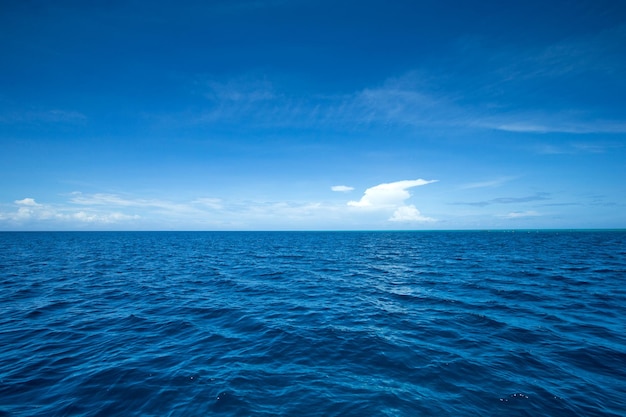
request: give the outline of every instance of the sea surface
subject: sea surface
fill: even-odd
[[[458,232],[65,232],[0,233],[0,416],[578,416],[626,416],[626,231],[462,231]]]

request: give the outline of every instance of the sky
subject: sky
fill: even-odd
[[[0,230],[402,230],[626,228],[626,3],[620,0],[432,1],[253,0],[195,1],[0,1]]]

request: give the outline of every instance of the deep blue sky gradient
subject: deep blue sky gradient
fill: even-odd
[[[0,10],[0,230],[295,229],[608,228],[626,228],[626,21],[626,5],[622,1],[480,2],[452,1],[227,1],[1,2]]]

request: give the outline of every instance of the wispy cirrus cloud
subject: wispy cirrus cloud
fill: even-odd
[[[410,72],[400,77],[393,77],[383,81],[380,85],[367,86],[349,93],[335,94],[322,93],[312,94],[308,91],[304,94],[292,89],[288,89],[264,74],[247,73],[227,78],[200,76],[191,81],[193,94],[206,99],[204,108],[186,114],[155,116],[154,120],[161,120],[166,125],[174,125],[183,121],[193,124],[235,124],[239,126],[299,128],[355,129],[379,125],[418,126],[432,124],[442,125],[455,124],[465,111],[444,95],[430,93],[418,73]]]
[[[622,24],[602,30],[564,39],[550,44],[538,46],[519,51],[502,51],[495,57],[499,62],[497,70],[503,80],[522,80],[540,78],[546,78],[557,79],[566,76],[586,74],[598,74],[602,76],[619,76],[626,69],[623,57],[623,46],[626,41],[626,25]]]
[[[474,120],[470,122],[474,127],[522,133],[560,133],[583,134],[601,133],[614,134],[626,132],[626,120],[618,109],[622,108],[623,101],[618,98],[625,93],[622,74],[626,71],[626,62],[623,58],[623,46],[626,41],[626,25],[622,24],[598,30],[592,30],[549,43],[485,50],[481,39],[475,40],[462,56],[485,57],[485,70],[470,80],[475,86],[472,114]],[[614,89],[609,95],[596,92]]]
[[[626,132],[626,119],[604,98],[600,101],[587,93],[591,85],[601,89],[610,84],[623,93],[624,84],[622,75],[626,70],[626,62],[623,58],[623,45],[626,40],[626,24],[543,45],[485,47],[482,39],[459,40],[460,47],[449,51],[461,65],[449,67],[442,75],[436,66],[419,68],[345,94],[300,94],[271,81],[266,75],[256,76],[252,73],[224,80],[207,79],[200,84],[204,86],[204,94],[212,105],[198,120],[205,122],[224,120],[238,120],[270,126],[310,126],[334,128],[380,126],[432,126],[462,129],[484,129],[523,133],[617,134]],[[456,72],[465,65],[476,68],[472,73]]]
[[[150,199],[122,196],[115,194],[100,193],[92,194],[85,194],[78,192],[73,192],[69,200],[71,204],[86,206],[96,207],[100,206],[114,208],[134,208],[143,210],[145,212],[155,211],[162,214],[173,215],[181,215],[190,216],[195,215],[202,216],[206,214],[207,210],[221,210],[223,207],[221,198],[213,198],[201,197],[188,202],[177,202],[160,199]]]
[[[493,188],[501,186],[508,182],[517,178],[513,176],[507,176],[505,177],[500,177],[490,180],[475,182],[465,184],[460,187],[462,189],[489,188]]]
[[[588,154],[599,154],[609,152],[616,149],[623,148],[624,144],[616,142],[573,142],[569,143],[561,143],[557,144],[549,143],[538,144],[532,147],[533,151],[539,154],[548,155]]]
[[[532,195],[520,197],[500,197],[488,200],[481,201],[467,202],[455,202],[449,204],[458,205],[465,205],[483,207],[490,205],[497,204],[515,204],[549,200],[551,198],[550,193],[544,192],[538,192]]]
[[[94,194],[86,195],[80,192],[73,192],[71,195],[70,202],[75,204],[92,206],[95,205],[105,205],[120,206],[135,207],[148,206],[154,204],[149,201],[151,200],[137,199],[127,199],[115,194],[98,193]]]
[[[426,71],[411,71],[400,77],[387,79],[379,87],[369,87],[353,94],[342,107],[347,115],[351,115],[360,123],[381,123],[414,126],[441,126],[457,128],[485,129],[524,133],[567,133],[576,134],[609,133],[613,134],[626,132],[626,120],[622,117],[612,118],[587,106],[580,92],[581,103],[578,107],[569,103],[553,103],[551,97],[543,97],[544,104],[524,98],[532,80],[533,86],[537,83],[551,83],[552,74],[525,68],[527,77],[513,75],[514,70],[505,68],[509,61],[516,62],[519,53],[532,55],[538,52],[521,51],[494,64],[497,70],[491,70],[489,76],[466,81],[477,85],[468,90],[450,85],[446,87],[447,81],[433,77]],[[610,72],[612,77],[617,76],[616,66],[623,65],[622,61],[614,59],[598,67],[591,61],[585,69],[581,65],[572,63],[570,71],[596,71],[601,77],[603,71]],[[594,41],[585,46],[577,47],[580,55],[594,55]],[[564,62],[576,60],[564,52],[560,57],[560,70],[566,66]],[[578,88],[576,81],[571,79],[570,94]],[[535,73],[528,77],[528,71]],[[514,101],[509,97],[518,97]]]
[[[603,30],[591,31],[577,37],[540,45],[529,44],[489,46],[481,38],[457,39],[458,46],[451,46],[449,52],[458,65],[451,65],[446,61],[420,67],[341,94],[324,91],[313,92],[308,88],[300,89],[280,82],[278,77],[266,72],[252,72],[226,77],[203,75],[192,78],[193,94],[206,100],[192,113],[180,118],[196,124],[231,123],[239,126],[300,128],[355,129],[377,126],[428,127],[463,129],[493,130],[531,134],[558,133],[584,134],[601,133],[619,134],[626,132],[626,119],[622,116],[620,99],[598,99],[599,95],[589,93],[589,89],[614,87],[616,96],[624,92],[623,74],[626,70],[622,49],[626,38],[626,25]]]
[[[353,129],[375,126],[428,126],[461,129],[484,129],[523,133],[567,133],[576,134],[609,133],[613,134],[626,132],[626,120],[602,117],[583,107],[576,110],[554,107],[542,109],[534,103],[534,110],[528,110],[528,103],[498,103],[501,97],[485,98],[477,96],[470,107],[466,105],[467,93],[453,89],[441,90],[421,72],[414,71],[399,77],[389,78],[377,86],[368,86],[348,94],[327,95],[301,94],[289,92],[267,78],[250,75],[221,81],[208,79],[200,83],[200,92],[207,100],[207,107],[189,118],[180,116],[194,124],[236,123],[244,126],[267,127],[283,127],[344,129],[348,126]],[[510,87],[510,82],[502,81],[512,96],[517,89],[525,90],[519,79]]]
[[[437,125],[460,125],[466,117],[466,111],[456,104],[449,94],[435,93],[429,89],[419,73],[411,72],[401,77],[387,79],[381,86],[366,88],[353,94],[341,108],[343,112],[339,117],[350,118],[361,124],[392,124],[410,126]]]
[[[475,122],[474,126],[504,131],[524,133],[567,133],[578,134],[601,133],[626,133],[626,121],[616,120],[599,120],[577,121],[572,117],[564,117],[557,114],[548,114],[540,116],[530,117],[526,116],[523,112],[513,115],[505,115],[494,118],[489,117]]]

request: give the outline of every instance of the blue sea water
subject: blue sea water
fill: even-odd
[[[0,416],[291,416],[626,416],[626,231],[578,231],[498,232],[166,232],[0,233]]]

